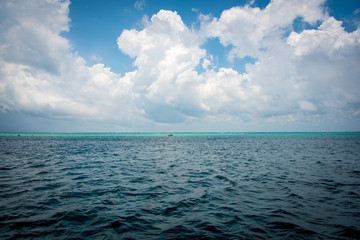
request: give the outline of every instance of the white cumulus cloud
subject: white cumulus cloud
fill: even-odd
[[[188,116],[198,115],[201,111],[201,109],[196,91],[196,87],[201,80],[195,69],[207,52],[199,47],[200,43],[197,38],[196,32],[192,31],[185,26],[180,17],[176,12],[161,10],[159,13],[153,16],[147,26],[142,31],[132,30],[124,30],[117,40],[120,50],[127,54],[135,59],[134,63],[137,69],[133,76],[132,81],[135,85],[133,90],[140,95],[137,100],[137,104],[142,107],[151,118],[160,122],[177,122],[182,121]]]
[[[298,56],[304,55],[315,52],[319,51],[324,52],[331,54],[335,51],[342,50],[341,48],[353,47],[360,44],[360,32],[359,30],[349,33],[345,31],[341,21],[337,21],[334,17],[329,17],[320,25],[318,29],[309,30],[305,30],[300,33],[292,32],[288,38],[287,43],[295,48],[294,54]]]
[[[48,118],[95,119],[121,120],[130,116],[138,110],[130,103],[133,96],[130,90],[132,84],[127,80],[128,76],[121,77],[113,72],[108,68],[101,64],[88,67],[84,59],[73,52],[72,46],[68,40],[60,35],[64,31],[69,31],[69,1],[2,1],[0,8],[2,19],[0,30],[0,109],[3,113],[14,111],[23,112]]]
[[[270,1],[268,6],[262,10],[258,8],[247,5],[243,7],[234,7],[228,10],[223,11],[219,19],[215,18],[210,21],[208,18],[204,18],[210,23],[202,25],[206,26],[206,35],[210,37],[218,37],[221,43],[225,46],[231,45],[232,49],[229,55],[229,61],[236,57],[242,58],[246,56],[259,57],[263,48],[267,48],[275,34],[281,34],[284,29],[291,27],[294,20],[298,17],[302,17],[306,21],[313,25],[318,20],[323,19],[325,15],[321,6],[325,0],[296,0],[292,1],[280,0]]]

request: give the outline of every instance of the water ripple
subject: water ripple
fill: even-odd
[[[57,137],[0,137],[0,239],[219,239],[360,239],[360,136],[285,136],[223,137],[210,136],[206,137]]]

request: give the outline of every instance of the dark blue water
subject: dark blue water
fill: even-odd
[[[260,136],[194,137],[0,137],[0,239],[269,239],[360,239],[360,136]]]

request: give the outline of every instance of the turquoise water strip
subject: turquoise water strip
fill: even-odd
[[[275,132],[252,132],[248,133],[173,133],[172,137],[234,137],[257,136],[360,136],[360,132]],[[0,133],[0,137],[37,137],[169,137],[168,133]]]

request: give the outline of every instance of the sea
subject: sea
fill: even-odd
[[[360,133],[174,133],[171,137],[167,134],[132,133],[126,134],[28,134],[0,134],[0,239],[360,239]]]

